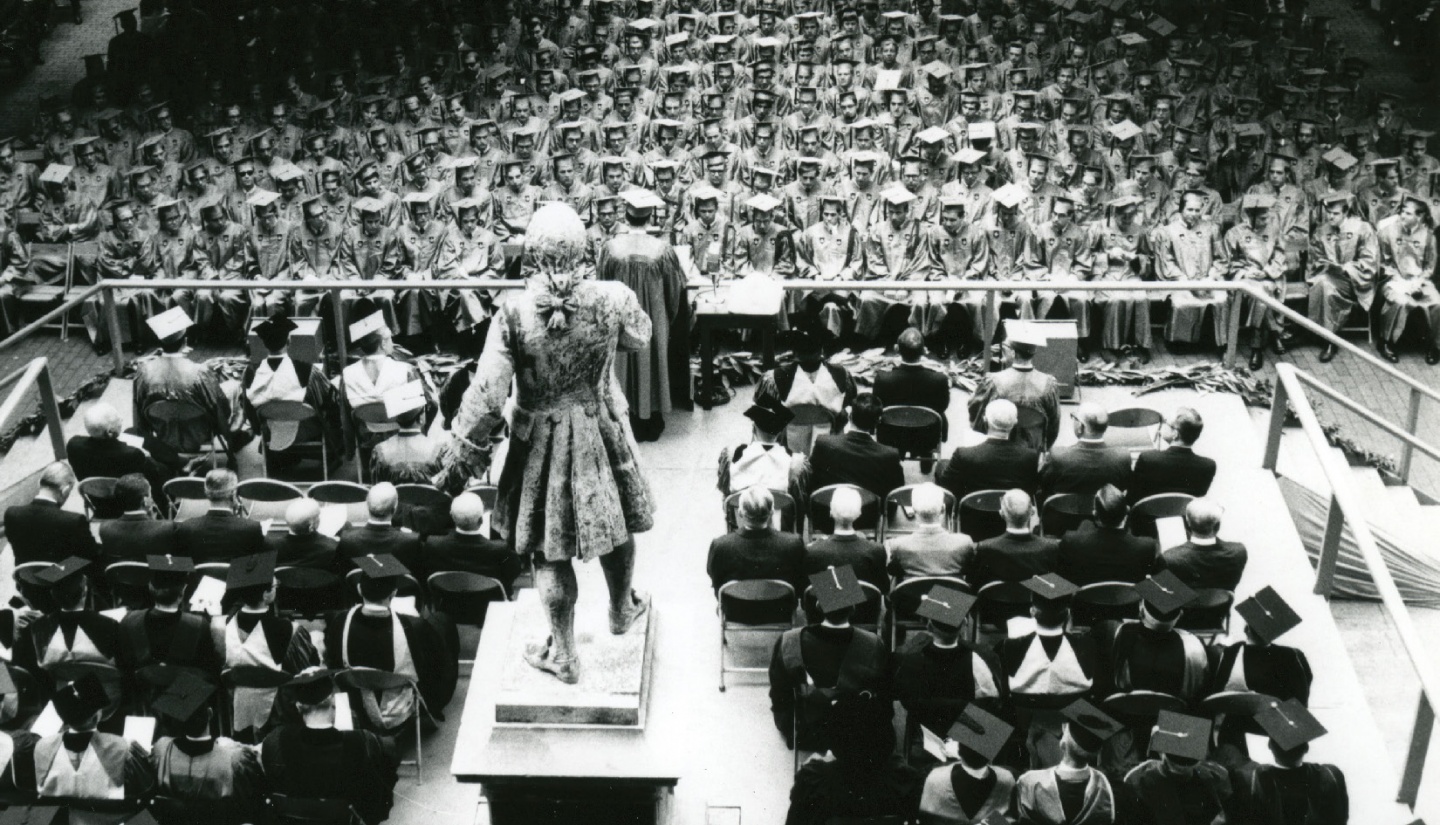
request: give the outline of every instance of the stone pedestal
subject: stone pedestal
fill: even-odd
[[[576,639],[581,665],[580,682],[570,686],[526,664],[523,655],[527,644],[543,642],[548,633],[549,622],[536,590],[522,590],[514,605],[515,617],[510,629],[495,707],[495,721],[498,726],[644,728],[652,660],[655,615],[653,606],[624,636],[614,636],[609,632],[607,604],[602,588],[597,597],[582,590],[576,609]]]

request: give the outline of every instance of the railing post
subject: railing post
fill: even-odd
[[[993,290],[986,290],[981,326],[982,354],[983,358],[982,375],[991,372],[992,364],[992,348],[995,334],[998,330],[997,292]]]
[[[122,377],[125,366],[122,333],[113,289],[106,287],[103,291],[103,306],[111,344],[112,372],[115,377]]]
[[[1345,514],[1333,492],[1328,505],[1326,525],[1319,556],[1314,592],[1328,599],[1331,594],[1345,520]],[[1321,461],[1325,461],[1326,457],[1320,456]]]
[[[37,387],[42,412],[46,421],[46,425],[56,460],[64,460],[66,456],[66,441],[63,429],[63,422],[55,395],[48,363],[41,359],[43,363],[37,376]]]
[[[1242,323],[1241,311],[1245,292],[1241,291],[1231,291],[1228,296],[1228,303],[1229,313],[1226,350],[1223,360],[1223,366],[1227,369],[1233,369],[1238,359],[1238,349]]]
[[[356,454],[358,463],[358,438],[353,432],[353,422],[343,372],[348,363],[347,331],[343,309],[342,290],[329,290],[325,298],[331,302],[332,313],[336,339],[337,367],[337,376],[342,416],[342,434],[346,444],[355,444],[357,448]],[[359,472],[363,481],[363,467]]]
[[[1264,456],[1262,460],[1262,468],[1274,472],[1278,465],[1278,457],[1283,429],[1288,413],[1288,392],[1285,382],[1277,379],[1270,409],[1270,418]]]
[[[1423,397],[1419,390],[1412,387],[1409,394],[1409,403],[1406,420],[1405,431],[1412,436],[1416,435]],[[1402,483],[1408,484],[1414,449],[1412,444],[1408,442],[1402,442],[1397,471]]]
[[[1397,800],[1413,809],[1418,799],[1418,793],[1435,718],[1434,711],[1422,689],[1420,696],[1416,716],[1406,760],[1403,770]]]

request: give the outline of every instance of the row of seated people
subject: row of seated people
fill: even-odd
[[[344,526],[334,539],[320,532],[321,503],[304,497],[286,505],[284,530],[266,531],[262,523],[245,515],[237,496],[238,478],[233,471],[222,468],[209,471],[204,481],[208,507],[205,514],[179,522],[157,517],[149,480],[137,472],[117,480],[113,497],[121,516],[100,523],[97,541],[85,514],[62,509],[77,484],[66,462],[54,462],[42,472],[36,497],[30,502],[6,508],[4,526],[17,566],[59,562],[74,556],[106,567],[117,562],[142,562],[154,555],[185,557],[197,564],[224,563],[266,552],[276,553],[279,566],[311,568],[343,575],[356,568],[356,560],[369,556],[393,555],[423,580],[437,572],[459,571],[495,578],[509,594],[521,569],[519,558],[483,529],[488,511],[478,495],[464,492],[453,500],[447,513],[454,528],[439,534],[418,533],[397,524],[400,505],[396,486],[386,481],[371,486],[366,497],[367,522]]]
[[[1219,538],[1223,509],[1207,498],[1190,500],[1183,517],[1188,539],[1162,551],[1157,538],[1133,535],[1126,527],[1128,509],[1122,491],[1107,485],[1093,496],[1094,517],[1057,539],[1035,534],[1033,502],[1023,490],[1008,490],[1000,502],[1007,528],[1003,534],[979,542],[948,527],[944,491],[935,484],[918,485],[911,499],[916,518],[915,532],[890,537],[882,544],[868,538],[854,526],[862,514],[861,495],[853,488],[836,489],[829,506],[834,531],[806,545],[800,535],[775,529],[774,498],[770,491],[757,485],[742,492],[736,505],[739,529],[712,540],[707,559],[707,572],[717,594],[727,582],[768,578],[788,583],[797,593],[804,592],[810,577],[831,567],[848,566],[879,594],[890,594],[896,586],[914,578],[943,577],[958,579],[977,589],[999,582],[1018,583],[1037,575],[1058,574],[1080,586],[1108,582],[1137,583],[1168,569],[1187,586],[1199,590],[1236,590],[1249,557],[1244,544]]]
[[[1077,586],[1053,574],[1031,577],[1029,620],[1017,622],[993,648],[962,638],[976,598],[961,591],[937,586],[919,604],[927,628],[893,653],[879,636],[851,622],[867,596],[853,567],[831,568],[811,577],[822,619],[785,632],[774,646],[769,670],[771,707],[776,727],[792,748],[816,753],[796,776],[788,823],[824,823],[832,817],[920,814],[926,823],[1019,823],[1030,825],[1099,825],[1160,822],[1343,823],[1349,818],[1344,776],[1334,766],[1304,765],[1308,742],[1326,732],[1307,710],[1312,676],[1304,651],[1275,643],[1301,620],[1273,589],[1266,587],[1238,607],[1245,624],[1245,640],[1210,649],[1176,625],[1195,593],[1169,572],[1150,577],[1136,587],[1144,599],[1136,618],[1079,629],[1072,624],[1071,605]],[[1249,755],[1246,733],[1268,734],[1275,765],[1256,763]],[[898,753],[892,719],[896,702],[906,715]],[[848,713],[857,704],[869,704],[870,724]],[[864,765],[850,764],[861,741],[868,754]]]

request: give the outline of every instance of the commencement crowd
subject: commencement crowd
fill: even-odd
[[[753,439],[721,454],[718,482],[733,529],[711,543],[706,566],[727,631],[779,630],[767,671],[774,726],[797,753],[788,824],[887,821],[1045,825],[1345,823],[1350,819],[1345,776],[1335,766],[1306,762],[1309,743],[1327,732],[1307,709],[1314,678],[1305,651],[1278,642],[1302,620],[1272,587],[1262,586],[1235,604],[1249,556],[1246,546],[1220,537],[1224,509],[1209,497],[1217,462],[1194,451],[1206,427],[1196,410],[1181,407],[1161,423],[1157,447],[1137,450],[1108,440],[1110,414],[1088,401],[1071,414],[1076,443],[1056,447],[1060,425],[1055,379],[1032,368],[1035,344],[1012,339],[1013,364],[985,381],[968,403],[982,442],[958,448],[935,468],[936,482],[906,486],[901,460],[916,447],[915,433],[883,427],[887,411],[922,401],[937,379],[946,402],[944,374],[918,363],[921,335],[912,327],[899,337],[906,362],[877,376],[874,392],[859,392],[841,367],[802,360],[765,376],[750,409]],[[835,426],[795,425],[796,410],[815,404],[809,395],[775,400],[771,388],[802,383],[848,386]],[[1268,756],[1246,740],[1251,733],[1269,738]],[[1038,427],[1023,429],[1021,411],[1034,412]],[[1183,531],[1161,527],[1173,515]]]

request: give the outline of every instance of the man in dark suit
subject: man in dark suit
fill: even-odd
[[[739,527],[737,531],[725,534],[713,540],[708,551],[707,571],[715,591],[728,582],[749,579],[779,579],[794,586],[797,594],[803,591],[805,583],[804,568],[806,553],[803,541],[797,534],[776,531],[771,524],[774,507],[773,497],[767,488],[755,486],[743,490],[738,502],[736,516]]]
[[[849,408],[849,421],[843,434],[822,436],[817,439],[811,455],[811,492],[825,486],[844,483],[856,485],[872,492],[882,499],[892,490],[905,484],[898,449],[877,443],[873,435],[883,408],[879,399],[871,393],[861,393]]]
[[[1083,403],[1074,419],[1077,444],[1054,449],[1040,473],[1037,500],[1042,503],[1051,495],[1069,493],[1089,495],[1106,485],[1113,485],[1123,491],[1130,486],[1131,460],[1127,450],[1105,446],[1104,438],[1108,425],[1108,414],[1103,407],[1092,403]]]
[[[265,551],[263,530],[260,523],[237,513],[238,503],[236,492],[238,481],[236,474],[228,469],[220,468],[209,471],[204,482],[209,508],[204,515],[179,523],[177,527],[180,554],[189,557],[197,564],[227,562],[240,557],[259,554]]]
[[[1112,485],[1106,485],[1095,494],[1093,521],[1086,521],[1077,529],[1066,533],[1060,540],[1058,573],[1077,586],[1107,581],[1138,582],[1162,568],[1156,539],[1135,537],[1124,527],[1128,511],[1123,492]]]
[[[1242,543],[1220,540],[1217,536],[1221,521],[1222,511],[1218,504],[1204,498],[1197,498],[1188,504],[1184,517],[1190,539],[1185,543],[1165,550],[1162,555],[1164,566],[1190,587],[1197,589],[1215,588],[1232,591],[1236,589],[1243,574],[1248,557],[1247,549]]]
[[[276,552],[276,567],[299,567],[324,570],[335,570],[338,561],[336,540],[317,532],[321,510],[320,503],[306,497],[291,502],[285,510],[286,532],[269,532],[264,539],[266,550]]]
[[[76,477],[64,461],[50,463],[41,473],[38,492],[30,503],[14,505],[6,509],[4,516],[5,535],[12,548],[15,565],[37,562],[58,563],[74,555],[93,562],[98,556],[98,550],[85,515],[64,510],[62,506],[76,486]]]
[[[424,543],[420,558],[420,573],[427,578],[435,572],[462,571],[488,576],[497,580],[503,585],[507,594],[513,593],[513,582],[522,570],[521,557],[511,550],[505,541],[491,539],[483,528],[486,513],[481,499],[473,493],[463,493],[452,500],[450,515],[455,527],[449,534],[429,537]]]
[[[880,371],[875,377],[874,392],[884,406],[906,405],[922,407],[935,411],[941,417],[941,444],[948,436],[948,421],[946,414],[950,399],[949,377],[944,373],[919,363],[925,351],[922,335],[918,329],[911,327],[902,332],[897,342],[901,363],[892,369]],[[904,440],[908,434],[898,432],[893,442],[912,454],[918,452],[905,445]],[[930,468],[922,466],[922,472],[928,472]]]
[[[1011,438],[1018,419],[1018,410],[1010,400],[994,399],[986,408],[987,435],[985,441],[973,446],[956,448],[948,462],[937,470],[937,483],[950,491],[958,498],[980,490],[1003,490],[1018,489],[1032,494],[1038,487],[1039,471],[1039,451]]]
[[[99,401],[87,409],[83,420],[88,435],[73,436],[66,445],[67,457],[78,479],[105,477],[116,478],[133,473],[143,474],[154,490],[176,475],[184,461],[171,449],[158,440],[123,434],[120,414],[110,405]]]
[[[355,559],[371,555],[394,555],[407,569],[417,570],[423,567],[419,562],[422,551],[422,544],[419,535],[409,530],[394,526],[393,521],[399,502],[396,487],[387,481],[373,485],[366,501],[369,518],[365,525],[344,528],[339,535],[338,562],[346,571],[353,568]]]
[[[1030,526],[1033,515],[1033,504],[1028,494],[1018,489],[1011,489],[1001,500],[1000,510],[1007,527],[1005,534],[979,542],[970,583],[977,588],[994,581],[1018,582],[1056,571],[1058,564],[1060,540],[1036,535]]]
[[[145,561],[148,555],[181,555],[175,522],[155,519],[151,510],[151,487],[145,476],[138,473],[131,473],[120,477],[117,481],[113,498],[123,514],[118,518],[104,523],[100,529],[101,556],[105,564],[121,561]]]
[[[1198,497],[1207,494],[1216,472],[1216,462],[1209,458],[1195,454],[1192,448],[1203,431],[1203,421],[1198,412],[1190,408],[1181,408],[1162,428],[1162,435],[1166,436],[1169,444],[1165,450],[1151,450],[1141,453],[1135,463],[1127,496],[1131,504],[1149,496],[1164,493],[1183,493]]]
[[[834,523],[833,533],[812,543],[806,550],[804,573],[808,575],[823,571],[830,567],[840,568],[848,565],[853,567],[860,581],[872,584],[883,594],[890,590],[886,568],[887,558],[884,546],[868,539],[856,532],[854,524],[861,514],[861,500],[858,492],[847,487],[836,491],[830,502],[830,513]]]

